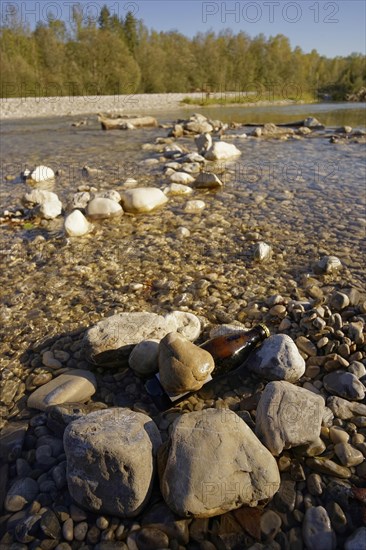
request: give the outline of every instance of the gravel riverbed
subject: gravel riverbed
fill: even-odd
[[[25,548],[150,550],[155,548],[211,550],[312,548],[315,536],[323,549],[359,550],[366,539],[365,472],[366,405],[364,396],[366,365],[365,333],[366,305],[362,243],[365,231],[363,158],[364,144],[340,137],[338,143],[329,143],[334,128],[315,135],[272,139],[242,136],[252,130],[242,126],[230,129],[221,138],[241,150],[240,158],[208,164],[210,168],[225,184],[215,191],[194,188],[190,196],[169,194],[165,206],[146,214],[125,213],[122,217],[93,221],[94,231],[79,239],[65,236],[63,214],[50,221],[23,206],[22,195],[35,188],[18,177],[23,167],[44,164],[58,171],[55,180],[36,186],[56,192],[66,212],[75,192],[126,192],[126,178],[135,178],[137,187],[166,188],[177,170],[165,165],[180,160],[180,154],[168,149],[176,144],[186,153],[198,151],[192,136],[167,141],[169,120],[164,128],[103,132],[91,116],[84,127],[71,127],[72,118],[4,126],[8,142],[3,150],[1,247],[3,268],[1,272],[1,376],[0,403],[1,421],[0,548],[15,550]],[[147,415],[155,422],[163,443],[173,438],[173,423],[181,416],[210,409],[234,411],[255,433],[259,403],[271,379],[243,370],[201,392],[166,413],[159,413],[144,389],[143,378],[122,362],[118,368],[92,364],[85,348],[85,333],[92,325],[119,313],[149,312],[165,315],[177,310],[194,314],[201,324],[197,343],[203,342],[213,329],[228,323],[246,329],[265,321],[274,335],[289,336],[305,369],[294,384],[310,394],[321,396],[325,406],[316,441],[299,446],[289,445],[275,457],[281,484],[273,499],[250,508],[246,506],[208,517],[182,517],[167,505],[155,477],[147,504],[134,518],[86,509],[71,498],[66,471],[68,459],[62,437],[66,424],[88,413],[116,407]],[[74,368],[95,375],[95,394],[64,409],[38,410],[27,405],[29,396]],[[265,261],[258,261],[258,243],[266,242],[272,251]],[[188,212],[187,200],[203,200],[205,209]],[[223,502],[231,498],[232,487],[227,487]]]

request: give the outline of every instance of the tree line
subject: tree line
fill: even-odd
[[[14,17],[0,28],[1,97],[32,97],[74,95],[106,95],[144,93],[189,92],[202,91],[209,96],[211,92],[259,93],[263,89],[274,96],[294,99],[328,97],[334,100],[340,100],[366,86],[366,69],[365,56],[356,52],[346,57],[328,58],[320,55],[315,49],[306,54],[299,47],[291,48],[288,38],[282,35],[267,38],[262,34],[252,38],[244,32],[234,33],[229,29],[216,33],[212,31],[197,34],[191,39],[176,31],[162,32],[150,30],[129,11],[124,18],[112,15],[105,5],[101,10],[98,20],[85,18],[75,7],[69,26],[64,21],[51,18],[45,23],[40,23],[32,30]]]

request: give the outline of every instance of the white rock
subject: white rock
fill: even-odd
[[[78,369],[72,369],[60,375],[38,388],[29,396],[27,404],[28,408],[33,408],[41,410],[45,410],[48,406],[72,402],[83,402],[89,399],[96,391],[96,380],[94,374],[89,371]]]
[[[267,384],[262,394],[257,408],[256,421],[256,434],[273,455],[278,456],[285,449],[310,443],[314,441],[319,437],[325,405],[323,398],[307,390],[284,381],[275,381]]]
[[[30,192],[25,194],[22,199],[23,203],[27,205],[38,205],[41,216],[47,219],[52,219],[56,217],[61,214],[62,210],[62,204],[58,197],[55,193],[45,190],[34,189]]]
[[[93,226],[85,217],[80,210],[74,210],[65,218],[64,225],[65,232],[68,236],[73,237],[78,237],[84,235],[88,233],[92,230]]]
[[[185,172],[174,172],[170,177],[171,182],[176,183],[187,185],[194,182],[194,177],[193,177],[189,174]]]
[[[122,215],[123,211],[121,205],[114,200],[107,198],[94,198],[89,202],[86,210],[87,216],[93,219],[101,219],[113,217]]]
[[[166,321],[170,324],[175,322],[177,327],[176,332],[177,332],[192,342],[196,340],[200,334],[201,330],[201,323],[198,317],[192,313],[180,311],[173,311],[173,312],[165,316]]]
[[[62,211],[62,205],[61,201],[57,198],[57,200],[55,200],[47,201],[40,205],[39,210],[41,216],[45,219],[53,219],[60,215]]]
[[[131,369],[139,375],[146,376],[151,375],[158,372],[158,358],[159,340],[143,340],[136,345],[129,356],[129,365]]]
[[[42,165],[38,165],[31,173],[30,176],[33,181],[37,182],[41,182],[47,180],[54,179],[55,175],[54,171],[50,168],[46,166]]]
[[[208,160],[224,160],[241,155],[241,151],[233,144],[231,144],[221,141],[215,141],[205,154],[205,158]]]
[[[128,188],[133,188],[137,186],[138,185],[138,181],[133,178],[128,178],[122,183],[123,187]]]
[[[188,238],[191,234],[188,228],[181,226],[182,227],[178,227],[177,232],[177,236],[180,238]]]
[[[69,207],[71,210],[76,209],[85,209],[88,203],[91,199],[91,197],[90,193],[85,191],[83,191],[75,193],[69,204]]]
[[[305,362],[298,349],[294,341],[288,335],[280,334],[271,336],[265,340],[261,346],[250,355],[246,363],[247,368],[266,380],[284,380],[288,382],[296,382],[305,373]]]
[[[204,201],[200,200],[191,200],[186,203],[184,211],[187,213],[191,213],[193,214],[200,213],[205,207],[206,206]]]
[[[191,163],[198,163],[202,164],[205,163],[205,159],[203,156],[196,152],[191,152],[193,153],[188,153],[188,154],[184,156],[182,160],[186,163],[188,162]]]
[[[171,184],[165,188],[164,192],[168,194],[175,195],[188,195],[193,193],[193,189],[187,185],[183,185],[178,183],[173,183]]]
[[[160,189],[151,187],[140,187],[142,188],[130,189],[122,192],[122,202],[124,210],[135,213],[144,212],[148,212],[166,204],[168,200],[165,194]]]
[[[121,202],[121,196],[119,192],[115,190],[111,189],[113,190],[109,190],[97,192],[93,198],[107,198],[116,202],[119,203]]]
[[[254,258],[256,261],[264,263],[270,260],[272,256],[272,248],[271,246],[264,242],[260,242],[258,243],[257,243],[254,249]]]

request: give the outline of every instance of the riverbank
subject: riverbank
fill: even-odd
[[[1,98],[0,103],[0,120],[45,117],[88,115],[97,114],[101,112],[131,114],[138,113],[142,115],[147,114],[170,111],[180,109],[192,110],[193,104],[188,105],[181,102],[187,98],[197,101],[197,107],[205,100],[206,96],[204,92],[188,93],[139,94],[104,96],[82,96],[15,98]],[[269,105],[290,105],[303,102],[290,100],[272,101],[265,100],[253,102],[243,103],[239,105],[250,108]],[[222,98],[222,93],[217,93],[217,99]],[[210,101],[214,98],[216,94],[211,94]]]

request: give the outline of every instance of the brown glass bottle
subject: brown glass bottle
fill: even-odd
[[[203,343],[200,347],[211,354],[215,362],[215,366],[208,381],[218,376],[222,376],[240,365],[245,361],[252,350],[261,342],[270,335],[269,330],[264,324],[258,324],[247,332],[237,331],[211,339]],[[166,410],[196,392],[189,392],[176,396],[172,396],[165,391],[157,375],[155,375],[144,384],[147,391],[157,407],[161,410]]]

